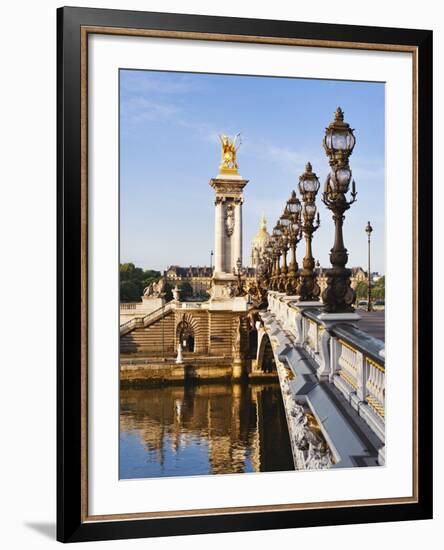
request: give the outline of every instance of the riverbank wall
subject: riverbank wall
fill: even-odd
[[[179,385],[189,382],[209,383],[229,381],[238,376],[237,366],[231,358],[214,358],[206,357],[189,359],[185,358],[183,364],[177,364],[174,359],[147,358],[129,359],[121,359],[120,368],[120,383],[122,388],[141,387],[152,387],[166,385]],[[248,381],[274,381],[278,380],[276,372],[271,373],[255,372],[251,370],[251,361],[245,361],[242,367],[242,378]]]

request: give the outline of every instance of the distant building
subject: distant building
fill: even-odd
[[[351,267],[351,286],[354,290],[360,282],[367,282],[367,272],[360,267]],[[327,272],[329,268],[325,268],[321,267],[318,262],[315,272],[316,272],[318,276],[317,280],[321,290],[321,293],[327,286]]]
[[[257,268],[264,253],[266,245],[269,243],[271,237],[267,231],[266,222],[264,215],[262,215],[260,221],[259,225],[259,229],[252,241],[251,252],[251,266],[256,269]]]
[[[215,268],[196,266],[183,267],[175,265],[171,265],[163,272],[167,282],[174,287],[177,283],[179,287],[181,283],[185,282],[190,284],[193,290],[193,296],[201,296],[207,292],[211,286],[213,272]],[[254,279],[255,271],[253,268],[247,268],[246,281]]]
[[[166,281],[174,287],[176,284],[180,286],[180,283],[186,282],[190,284],[193,290],[193,295],[198,296],[207,292],[211,285],[211,281],[213,270],[212,268],[205,266],[196,266],[182,267],[175,265],[173,265],[168,267],[164,274]]]

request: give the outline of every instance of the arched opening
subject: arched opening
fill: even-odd
[[[194,331],[192,327],[188,321],[184,320],[178,324],[177,329],[177,339],[180,343],[184,351],[190,352],[194,352],[195,346],[195,338]]]
[[[266,338],[263,357],[262,368],[263,372],[268,373],[276,372],[276,366],[273,352],[270,340],[267,335]]]
[[[268,334],[264,334],[261,340],[259,349],[258,354],[258,367],[262,372],[267,373],[276,373],[276,365],[272,348],[270,340]]]
[[[249,352],[248,356],[252,359],[256,358],[257,354],[258,336],[257,330],[255,329],[249,331]]]

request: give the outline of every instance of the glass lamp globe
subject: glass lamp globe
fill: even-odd
[[[299,190],[305,201],[307,194],[312,195],[312,196],[318,192],[320,185],[319,181],[315,173],[313,173],[311,164],[307,163],[305,172],[300,176],[299,183]]]
[[[331,180],[332,187],[335,192],[346,193],[348,190],[352,174],[350,169],[348,167],[344,167],[339,169],[331,171]]]
[[[301,212],[301,204],[299,200],[296,195],[296,192],[293,190],[290,197],[287,202],[287,206],[288,210],[293,217],[297,215]]]
[[[316,212],[316,205],[312,203],[307,203],[304,208],[304,213],[306,217],[310,219],[314,219]]]
[[[350,128],[349,124],[344,121],[344,114],[341,108],[339,106],[335,113],[335,117],[326,130],[324,141],[324,145],[328,155],[335,157],[335,153],[340,153],[343,157],[348,158],[352,152],[355,145],[356,139],[353,133],[353,129]]]
[[[288,227],[290,225],[291,221],[291,214],[289,210],[287,205],[286,204],[284,211],[284,212],[280,218],[280,223],[283,227],[284,229]]]

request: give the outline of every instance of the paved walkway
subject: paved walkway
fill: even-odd
[[[372,336],[381,340],[385,342],[385,311],[376,311],[368,312],[364,310],[358,309],[357,312],[361,317],[361,319],[357,325],[358,328],[363,331],[368,333]]]

